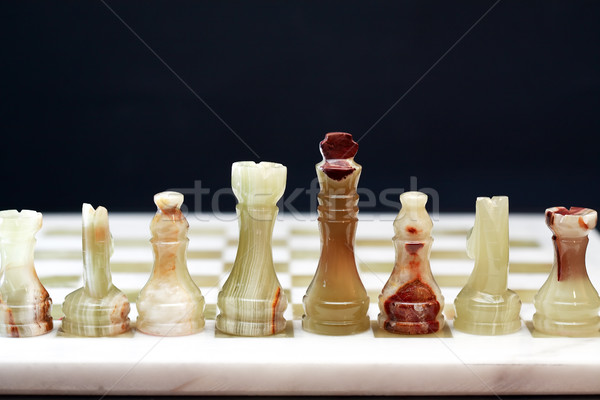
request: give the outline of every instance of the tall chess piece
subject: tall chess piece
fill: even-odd
[[[110,269],[110,258],[113,253],[113,240],[109,228],[107,208],[99,207],[95,210],[90,204],[84,203],[82,209],[82,226],[83,270],[84,286],[66,296],[63,306],[65,317],[62,321],[62,330],[71,335],[95,337],[116,335],[128,331],[130,327],[128,315],[130,310],[130,305],[125,294],[113,285]]]
[[[369,299],[358,273],[354,253],[354,241],[357,224],[358,202],[359,197],[356,191],[362,167],[353,160],[359,146],[348,133],[335,132],[327,134],[320,147],[324,160],[315,166],[321,190],[318,196],[318,218],[321,237],[321,255],[315,275],[303,299],[305,314],[302,321],[304,329],[314,333],[332,335],[342,335],[358,333],[369,328],[370,324],[368,315]]]
[[[379,298],[379,307],[381,312],[378,317],[379,327],[393,333],[408,334],[427,334],[439,331],[444,326],[444,317],[442,313],[444,305],[444,299],[438,286],[433,277],[430,266],[429,257],[433,240],[431,233],[433,224],[425,208],[427,200],[427,195],[420,192],[405,192],[400,197],[402,207],[394,223],[395,235],[393,239],[396,253],[396,262],[392,273]]]
[[[466,285],[457,296],[454,303],[456,311],[454,327],[459,330],[472,334],[487,335],[498,335],[511,333],[519,330],[521,325],[519,315],[521,306],[521,302],[517,294],[507,288],[509,261],[508,196],[496,196],[492,198],[481,197],[477,198],[475,224],[468,236],[467,251],[469,257],[475,259],[475,265],[472,273]]]
[[[597,221],[597,212],[586,208],[572,207],[568,210],[563,207],[554,207],[546,210],[546,223],[553,233],[552,238],[555,250],[555,259],[550,275],[535,297],[534,302],[536,310],[533,319],[533,324],[535,329],[546,334],[577,337],[598,335],[600,328],[600,318],[598,314],[600,309],[600,299],[587,274],[585,259],[589,231],[595,228]]]
[[[51,312],[52,301],[37,275],[34,266],[34,249],[36,241],[35,236],[42,226],[42,214],[31,210],[8,210],[0,212],[0,247],[1,255],[0,278],[0,336],[27,337],[40,335],[51,331],[53,327]]]
[[[239,219],[239,244],[233,268],[218,297],[218,307],[221,313],[217,316],[216,327],[221,331],[231,335],[250,336],[263,336],[279,333],[285,329],[286,323],[283,314],[287,306],[287,300],[276,275],[273,263],[271,243],[275,220],[278,212],[277,202],[285,190],[287,168],[281,164],[266,162],[256,163],[250,161],[232,163],[232,189],[238,201],[236,208]]]
[[[203,295],[192,279],[188,271],[186,254],[189,241],[187,236],[189,225],[180,208],[183,203],[184,197],[181,193],[169,191],[159,193],[154,196],[154,201],[158,209],[150,225],[152,236],[151,241],[154,257],[154,266],[149,280],[141,291],[136,302],[138,313],[136,328],[143,333],[159,336],[178,336],[194,334],[202,330],[205,324],[204,315],[204,307],[205,303]]]

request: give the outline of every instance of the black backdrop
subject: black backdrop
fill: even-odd
[[[315,175],[314,164],[321,160],[317,144],[327,131],[346,131],[361,139],[356,161],[364,165],[360,185],[377,195],[386,189],[409,188],[411,175],[417,178],[417,188],[428,187],[438,192],[440,212],[473,211],[476,196],[510,195],[512,211],[540,212],[552,205],[600,207],[598,137],[600,129],[600,1],[338,1],[311,2],[283,1],[156,2],[90,1],[4,2],[0,7],[0,81],[1,183],[0,208],[29,208],[41,211],[79,211],[83,201],[118,211],[153,211],[152,194],[165,189],[202,187],[210,190],[201,203],[187,196],[188,207],[210,211],[212,194],[230,185],[230,164],[237,160],[272,160],[288,165],[288,196],[297,188],[308,188]],[[308,210],[309,195],[300,194],[293,201],[293,208]],[[217,203],[221,211],[233,211],[233,199],[223,195]],[[368,210],[395,211],[377,200]]]

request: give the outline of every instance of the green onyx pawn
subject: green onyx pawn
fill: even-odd
[[[204,313],[205,301],[201,291],[192,279],[187,266],[187,253],[189,224],[181,210],[184,199],[183,194],[171,191],[158,193],[154,197],[154,201],[158,209],[150,225],[152,236],[151,242],[154,255],[154,264],[150,278],[140,293],[136,301],[138,316],[135,328],[142,333],[158,336],[179,336],[195,334],[203,329],[205,325]]]

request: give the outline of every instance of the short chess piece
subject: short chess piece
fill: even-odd
[[[467,283],[460,292],[454,302],[456,314],[454,321],[454,328],[468,333],[482,335],[499,335],[512,333],[520,329],[521,325],[520,318],[521,301],[515,292],[507,288],[509,261],[509,251],[508,196],[496,196],[492,198],[482,197],[477,198],[475,224],[468,236],[467,251],[469,257],[475,260],[474,268]]]
[[[159,336],[180,336],[193,334],[202,330],[205,324],[204,315],[204,309],[205,303],[203,295],[190,276],[187,266],[187,248],[189,240],[187,236],[189,225],[180,208],[183,203],[184,197],[181,193],[169,191],[159,193],[154,196],[154,201],[158,209],[150,225],[152,236],[151,241],[154,257],[154,264],[150,278],[139,294],[136,303],[138,314],[136,329],[143,333]]]
[[[444,325],[444,317],[442,313],[444,305],[444,299],[431,271],[429,257],[433,240],[431,236],[433,224],[426,210],[427,195],[420,192],[405,192],[400,197],[402,207],[394,223],[395,235],[393,239],[396,253],[396,262],[391,275],[379,297],[379,303],[380,313],[378,317],[378,323],[380,328],[393,333],[406,334],[426,334],[438,332]]]
[[[90,204],[84,203],[82,209],[82,230],[83,270],[84,286],[66,296],[63,306],[64,317],[62,321],[61,329],[66,333],[71,335],[93,337],[112,336],[127,332],[130,328],[130,321],[128,317],[130,310],[130,305],[126,295],[113,285],[110,267],[110,259],[113,253],[113,239],[109,229],[108,213],[106,208],[100,206],[95,210]]]
[[[45,334],[53,329],[53,321],[51,315],[52,301],[37,275],[34,265],[35,234],[42,228],[42,214],[31,210],[6,210],[0,212],[0,247],[1,255],[0,278],[0,335],[11,337],[29,337]]]
[[[600,297],[588,277],[585,260],[589,232],[595,228],[597,221],[597,212],[591,209],[576,207],[567,208],[563,207],[554,207],[546,210],[546,223],[553,233],[552,239],[555,251],[555,256],[552,269],[548,278],[535,297],[534,302],[536,312],[533,317],[533,325],[536,330],[549,335],[578,337],[597,336],[600,332]]]

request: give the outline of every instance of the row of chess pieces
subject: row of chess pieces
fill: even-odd
[[[357,270],[354,253],[354,235],[358,218],[356,189],[361,168],[353,159],[358,147],[349,134],[331,133],[320,143],[324,160],[316,166],[320,187],[318,211],[322,245],[318,267],[304,297],[303,330],[323,335],[347,335],[369,330],[369,299]],[[236,258],[232,269],[218,296],[216,327],[220,332],[240,336],[266,336],[282,332],[287,324],[283,316],[288,303],[273,266],[271,240],[277,209],[276,204],[285,190],[286,168],[278,163],[235,162],[232,166],[232,188],[237,198],[240,233]],[[161,192],[154,196],[157,211],[150,225],[154,262],[152,274],[136,300],[137,313],[136,330],[148,334],[162,336],[177,336],[197,333],[204,328],[204,298],[188,272],[186,261],[188,223],[181,210],[183,195],[176,192]],[[419,192],[407,192],[400,196],[402,207],[394,222],[396,257],[394,268],[379,297],[378,327],[389,332],[407,335],[433,334],[444,327],[444,298],[432,274],[429,261],[433,223],[426,210],[427,195]],[[477,198],[475,222],[467,241],[467,253],[474,261],[473,273],[455,300],[454,328],[469,333],[483,335],[507,334],[519,330],[521,302],[517,294],[507,288],[509,239],[508,224],[508,197],[498,196]],[[546,210],[546,222],[553,234],[555,261],[550,275],[535,297],[534,328],[542,333],[563,336],[596,336],[600,331],[600,297],[587,276],[585,258],[589,231],[596,226],[597,212],[591,209],[555,207]],[[63,304],[62,331],[71,335],[92,337],[118,335],[130,330],[130,305],[126,296],[111,283],[110,263],[113,247],[106,208],[84,204],[82,212],[83,287],[67,295]],[[52,331],[51,299],[35,273],[33,256],[36,232],[41,229],[42,215],[34,211],[0,210],[0,243],[2,255],[0,274],[0,334],[13,337],[36,336]]]
[[[431,235],[432,223],[425,209],[426,194],[408,191],[401,196],[402,208],[394,222],[396,251],[395,267],[379,298],[378,326],[390,332],[402,334],[426,334],[438,332],[444,326],[444,299],[430,269],[428,257],[432,240]],[[137,330],[153,335],[176,336],[197,333],[204,327],[204,298],[188,273],[185,258],[188,224],[180,210],[184,195],[173,192],[162,192],[154,197],[159,209],[151,224],[152,242],[156,256],[152,276],[135,302],[138,309]],[[456,314],[454,328],[470,333],[491,335],[510,333],[519,329],[520,302],[517,295],[506,287],[508,271],[508,199],[504,197],[478,198],[475,225],[468,241],[468,252],[475,260],[475,267],[469,281],[455,300]],[[557,260],[549,277],[535,299],[536,312],[533,322],[536,329],[547,334],[571,336],[590,336],[598,333],[598,311],[600,300],[584,269],[586,234],[596,223],[596,212],[588,209],[555,207],[547,211],[547,222],[554,235]],[[108,213],[103,206],[95,210],[88,204],[83,204],[84,286],[66,297],[63,308],[62,330],[68,334],[93,337],[117,335],[129,330],[129,303],[126,296],[111,283],[109,259],[112,253],[112,239],[108,226]],[[52,330],[51,299],[34,272],[32,254],[33,236],[41,226],[42,214],[25,210],[20,213],[11,210],[0,212],[0,236],[4,263],[0,306],[4,323],[0,325],[3,335],[17,337],[40,335]],[[287,303],[275,274],[272,262],[252,265],[242,261],[243,255],[249,253],[242,238],[234,267],[219,296],[219,306],[222,311],[217,320],[217,328],[226,333],[245,336],[261,336],[282,332],[286,322],[282,315]],[[369,322],[366,312],[369,303],[352,259],[345,267],[349,279],[330,296],[323,291],[316,296],[310,291],[316,284],[321,287],[326,260],[322,257],[319,269],[304,300],[306,309],[314,302],[324,309],[341,304],[327,299],[345,294],[344,301],[360,311],[355,319],[332,323],[333,314],[319,321],[319,316],[304,315],[303,326],[311,332],[337,335],[357,333],[367,329]],[[250,275],[262,275],[263,282],[251,282]],[[357,285],[359,294],[352,299],[347,296],[350,291],[356,291]],[[229,291],[234,285],[238,293]],[[16,264],[10,260],[23,260]]]

